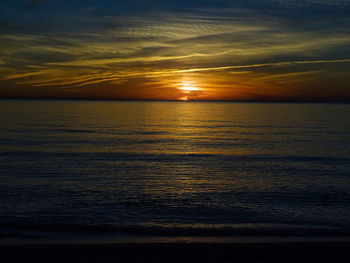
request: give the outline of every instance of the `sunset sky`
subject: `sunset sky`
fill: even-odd
[[[0,0],[0,98],[59,98],[189,100],[310,101],[350,101],[350,0],[197,0],[44,0]]]

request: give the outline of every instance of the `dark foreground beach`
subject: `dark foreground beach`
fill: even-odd
[[[153,262],[260,262],[350,262],[350,242],[313,242],[311,243],[236,243],[232,244],[176,243],[166,244],[162,243],[142,244],[64,244],[56,245],[52,244],[46,245],[0,245],[1,262],[5,263],[10,262],[80,262],[88,263],[97,262],[138,262],[142,263]]]

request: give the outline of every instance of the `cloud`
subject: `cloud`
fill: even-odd
[[[49,1],[47,0],[31,0],[19,6],[20,9],[23,10],[29,10],[34,8],[38,6],[42,3],[46,1]]]
[[[348,0],[270,0],[269,2],[274,5],[279,7],[286,8],[311,8],[317,6],[321,6],[342,7],[349,7],[350,5],[350,1]]]
[[[26,92],[33,92],[37,88],[66,92],[74,90],[75,94],[87,92],[95,95],[99,92],[105,96],[121,96],[120,90],[130,89],[131,94],[138,96],[152,90],[152,98],[170,96],[184,79],[190,79],[202,87],[203,92],[191,95],[193,99],[209,95],[218,98],[227,98],[256,96],[266,94],[277,96],[276,91],[287,94],[294,90],[291,84],[297,83],[301,90],[307,90],[319,79],[325,83],[323,75],[331,77],[337,75],[332,92],[339,93],[348,79],[349,71],[345,65],[349,64],[350,34],[346,29],[350,24],[346,16],[332,16],[332,13],[320,14],[313,13],[309,16],[296,19],[295,15],[280,9],[299,6],[300,1],[278,1],[281,8],[268,10],[262,7],[261,1],[255,0],[256,5],[250,6],[242,2],[236,7],[232,6],[228,0],[225,5],[213,7],[209,5],[199,8],[191,5],[180,8],[164,8],[160,12],[130,13],[111,13],[102,2],[97,2],[90,7],[83,6],[79,0],[76,5],[82,8],[64,12],[62,8],[47,19],[57,26],[33,28],[25,26],[24,20],[0,34],[0,74],[0,97],[5,86],[18,87],[27,87]],[[305,1],[314,5],[335,6],[347,5],[348,1]],[[34,14],[28,18],[32,25],[38,22]],[[40,5],[37,1],[26,2],[31,5]]]

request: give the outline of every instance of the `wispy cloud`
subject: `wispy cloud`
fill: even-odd
[[[279,7],[290,8],[301,8],[299,7],[305,8],[309,8],[317,6],[329,6],[342,7],[346,7],[350,6],[350,1],[348,0],[270,0],[269,2]]]
[[[129,12],[113,14],[101,4],[91,7],[81,6],[79,10],[74,10],[76,16],[67,18],[72,26],[60,21],[58,17],[64,18],[73,11],[54,16],[51,21],[59,26],[39,31],[10,30],[0,34],[0,74],[0,97],[3,86],[26,87],[29,93],[37,87],[50,89],[73,90],[82,93],[93,90],[107,96],[119,96],[126,85],[132,94],[145,94],[152,89],[152,97],[167,97],[156,92],[163,92],[170,96],[171,91],[177,94],[177,88],[185,79],[189,79],[201,86],[204,93],[197,94],[197,98],[207,96],[233,98],[241,96],[260,96],[264,93],[274,95],[277,91],[288,94],[283,88],[291,90],[289,83],[298,83],[302,90],[306,90],[318,80],[324,80],[322,74],[332,77],[338,71],[343,77],[334,80],[331,92],[339,95],[345,83],[350,79],[348,70],[350,46],[350,34],[343,26],[350,26],[350,19],[343,15],[339,21],[322,20],[322,15],[316,20],[295,19],[295,15],[287,15],[282,11],[277,11],[260,8],[266,4],[256,0],[254,5],[248,5],[241,0],[235,7],[228,1],[220,7],[191,5],[170,9],[164,4],[163,9],[154,13],[152,10],[144,14]],[[347,7],[350,1],[276,1],[272,0],[267,2],[280,8],[309,8],[310,5],[342,7]],[[37,5],[40,1],[29,1],[28,5]],[[215,95],[215,88],[220,94]]]

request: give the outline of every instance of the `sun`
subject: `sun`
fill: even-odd
[[[192,82],[189,82],[185,81],[181,83],[180,82],[177,86],[177,88],[180,92],[179,95],[178,100],[185,101],[189,101],[198,98],[199,94],[203,91],[201,89]]]
[[[191,84],[187,83],[183,83],[179,88],[181,90],[185,93],[190,93],[194,91],[198,91],[200,89]]]
[[[186,91],[194,91],[198,90],[198,88],[191,86],[184,86],[180,87],[181,90]]]

